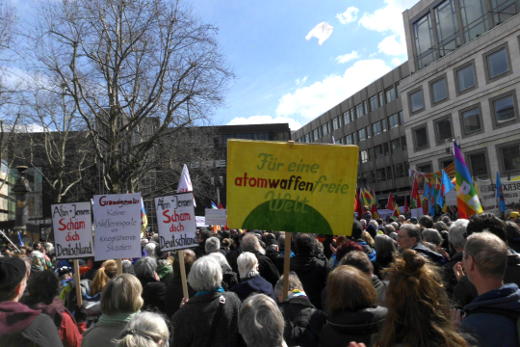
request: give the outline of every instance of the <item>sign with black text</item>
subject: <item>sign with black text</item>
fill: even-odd
[[[189,192],[168,196],[155,198],[155,203],[159,236],[159,244],[162,251],[168,251],[188,248],[198,246],[195,239],[196,231],[196,220],[193,202],[193,192]]]
[[[111,259],[134,258],[141,257],[140,235],[141,227],[141,197],[140,193],[133,193],[131,194],[118,194],[96,195],[93,198],[93,207],[95,226],[95,259],[100,260]]]
[[[59,259],[65,259],[89,257],[94,256],[93,242],[92,237],[91,208],[89,202],[76,202],[78,203],[55,204],[51,205],[52,211],[52,217],[56,257]]]

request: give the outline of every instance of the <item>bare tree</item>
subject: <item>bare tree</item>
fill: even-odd
[[[66,0],[59,4],[50,4],[45,11],[45,18],[42,35],[36,39],[39,46],[38,53],[43,73],[64,92],[64,97],[74,101],[76,112],[84,123],[100,170],[104,190],[108,192],[138,191],[141,180],[154,169],[153,161],[159,160],[155,147],[159,139],[204,118],[210,107],[221,100],[221,91],[230,74],[224,67],[217,49],[215,38],[216,29],[211,26],[198,24],[180,3],[164,0]]]

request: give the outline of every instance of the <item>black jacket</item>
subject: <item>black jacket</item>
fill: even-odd
[[[273,291],[273,286],[261,276],[259,275],[252,277],[241,281],[233,287],[232,286],[231,291],[235,292],[242,301],[243,301],[250,295],[254,293],[261,293],[271,297],[274,301],[275,299]]]
[[[173,315],[171,322],[173,327],[173,347],[203,347],[207,346],[218,347],[232,347],[245,346],[238,332],[238,315],[241,302],[235,293],[229,292],[218,293],[217,292],[193,297]],[[220,311],[219,317],[215,317],[220,304],[221,296],[225,302]],[[215,319],[216,324],[214,335],[210,337],[211,327]]]
[[[325,316],[323,312],[315,308],[306,296],[300,296],[289,299],[281,305],[281,310],[283,314],[285,321],[284,338],[288,346],[314,347],[318,345],[320,332],[325,322]]]
[[[367,347],[371,346],[385,319],[387,313],[387,309],[378,305],[377,307],[367,308],[357,311],[344,311],[332,314],[328,318],[321,332],[320,343],[320,347],[346,347],[350,341],[362,342],[365,343]]]
[[[280,273],[278,271],[276,267],[269,257],[258,252],[254,253],[257,258],[259,265],[259,271],[260,275],[274,286],[280,277]]]
[[[304,290],[312,304],[319,309],[322,309],[321,294],[325,286],[328,273],[328,265],[325,260],[312,256],[303,257],[303,256],[297,255],[291,259],[291,270],[296,272],[302,283],[303,284]]]

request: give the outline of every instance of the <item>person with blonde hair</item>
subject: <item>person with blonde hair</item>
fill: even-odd
[[[120,337],[116,342],[118,347],[169,347],[169,330],[165,320],[162,315],[151,312],[140,312],[135,315],[127,324]]]
[[[111,278],[115,277],[117,273],[117,262],[112,259],[108,259],[103,262],[101,266],[97,271],[91,283],[90,288],[90,296],[93,296],[102,291]]]
[[[83,334],[84,335],[82,347],[116,346],[115,338],[119,337],[126,325],[141,308],[143,305],[143,300],[141,296],[143,288],[140,282],[134,275],[128,274],[121,274],[110,280],[102,292],[101,307],[102,314],[97,323]]]

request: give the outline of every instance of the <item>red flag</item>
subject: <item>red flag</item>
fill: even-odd
[[[355,208],[354,208],[358,215],[359,220],[361,217],[362,219],[363,211],[361,200],[360,191],[358,188],[355,197]]]

